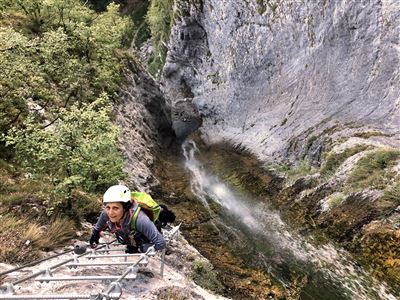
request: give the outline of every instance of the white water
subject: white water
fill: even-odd
[[[389,292],[386,284],[379,282],[355,264],[348,253],[342,249],[337,249],[330,243],[318,248],[300,236],[291,234],[277,212],[272,211],[265,205],[252,203],[244,196],[237,193],[215,176],[208,173],[195,156],[200,152],[193,140],[188,140],[181,146],[186,160],[185,164],[191,175],[191,187],[193,192],[209,211],[213,215],[208,201],[214,201],[224,208],[253,233],[273,245],[274,250],[272,255],[277,257],[268,259],[272,261],[277,260],[290,260],[289,256],[294,256],[296,265],[303,264],[306,268],[310,268],[314,271],[322,272],[324,279],[342,287],[343,291],[343,297],[354,299],[385,299],[393,300],[398,299]],[[271,265],[270,271],[274,274],[274,269]],[[231,231],[237,231],[233,227]]]

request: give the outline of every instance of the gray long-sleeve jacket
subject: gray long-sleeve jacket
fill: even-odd
[[[110,221],[104,209],[102,212],[98,220],[93,229],[93,232],[99,232],[107,228],[113,233],[122,238],[125,244],[132,244],[131,235],[131,227],[132,217],[138,208],[138,204],[134,203],[133,207],[127,212],[125,214],[121,223],[121,227],[118,226]],[[146,251],[152,245],[154,245],[156,250],[160,250],[166,248],[166,243],[161,233],[157,229],[153,222],[149,218],[143,211],[139,211],[135,226],[137,232],[142,234],[148,239],[150,243],[143,243],[143,250]]]

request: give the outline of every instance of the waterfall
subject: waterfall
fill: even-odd
[[[239,199],[229,188],[227,185],[217,179],[217,177],[207,174],[199,161],[195,158],[195,154],[200,152],[194,141],[188,140],[183,145],[183,151],[186,162],[185,166],[189,169],[192,176],[191,185],[191,190],[203,203],[209,210],[208,197],[234,214],[244,224],[255,230],[261,230],[260,224],[258,222],[253,216],[249,208],[243,204],[243,199]]]
[[[328,286],[331,290],[329,296],[318,298],[309,295],[306,299],[331,299],[332,295],[341,299],[386,299],[393,300],[397,299],[389,290],[386,284],[373,278],[356,264],[345,250],[337,248],[331,243],[320,246],[314,246],[311,239],[307,239],[290,231],[288,227],[281,219],[278,212],[273,211],[268,205],[252,201],[236,191],[210,172],[206,170],[202,164],[196,157],[200,151],[193,140],[186,140],[182,146],[183,153],[185,158],[185,165],[191,175],[191,188],[193,193],[204,205],[211,215],[210,201],[214,201],[223,209],[235,219],[236,228],[231,228],[233,232],[239,230],[240,226],[247,228],[249,234],[245,235],[250,239],[255,239],[255,243],[263,245],[259,248],[262,253],[257,257],[265,257],[268,271],[278,280],[285,285],[291,285],[282,276],[282,269],[288,269],[303,270],[298,272],[308,275],[312,274],[306,294],[312,291],[315,296],[326,292],[323,286]]]

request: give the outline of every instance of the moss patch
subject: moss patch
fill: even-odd
[[[386,280],[395,286],[400,286],[400,229],[394,229],[384,225],[381,223],[377,222],[370,224],[364,228],[362,239],[360,239],[359,248],[359,252],[364,263],[368,265],[371,272],[379,278]]]
[[[223,291],[223,287],[219,280],[218,279],[218,273],[216,272],[211,264],[203,261],[195,261],[193,265],[192,279],[198,284],[204,288],[213,291],[220,293]]]

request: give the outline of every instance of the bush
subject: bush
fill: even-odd
[[[174,15],[173,10],[174,0],[151,0],[150,6],[146,17],[150,30],[153,43],[153,55],[149,62],[149,70],[154,76],[158,75],[164,64],[167,52],[167,45],[171,30],[171,29],[174,24]]]
[[[400,205],[400,177],[398,176],[397,176],[395,184],[387,188],[384,192],[384,194],[381,199],[385,201],[388,201],[396,205]]]
[[[110,4],[106,12],[98,14],[88,8],[78,0],[37,0],[15,1],[2,0],[3,12],[0,27],[0,42],[2,46],[2,52],[0,58],[0,99],[0,132],[7,132],[10,127],[22,124],[28,115],[34,116],[38,122],[51,122],[57,119],[60,108],[66,108],[75,103],[89,103],[100,97],[104,93],[112,97],[118,90],[122,79],[121,74],[123,63],[116,50],[122,47],[123,35],[129,27],[128,19],[121,18],[118,13],[118,6]],[[10,26],[4,20],[18,18],[22,20],[17,29]]]
[[[118,127],[112,124],[110,118],[111,106],[106,104],[108,99],[104,96],[91,104],[79,106],[74,105],[68,110],[60,110],[60,121],[48,130],[41,129],[32,119],[25,129],[13,129],[7,137],[7,143],[15,147],[17,158],[26,171],[36,178],[49,178],[55,186],[55,191],[59,196],[59,200],[52,204],[53,209],[58,206],[62,198],[71,196],[72,191],[78,187],[88,192],[95,192],[101,190],[110,185],[117,183],[124,175],[122,171],[123,160],[117,148]]]

